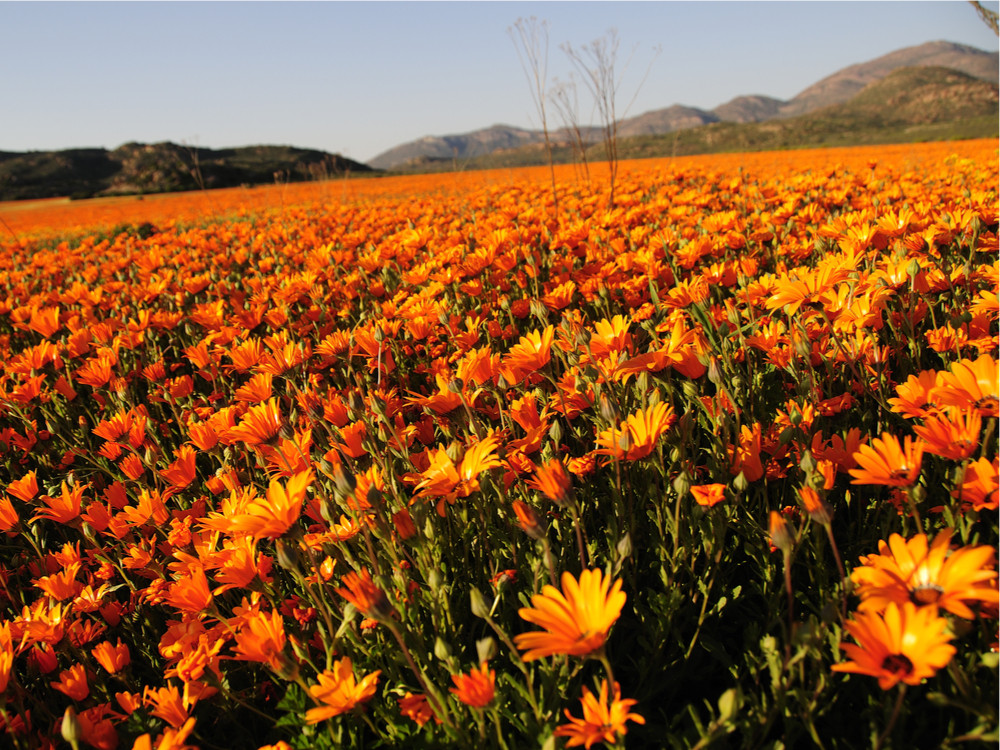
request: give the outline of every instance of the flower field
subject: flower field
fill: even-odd
[[[336,747],[935,748],[997,743],[998,673],[998,141],[985,141],[622,162],[611,206],[605,176],[557,170],[556,199],[546,169],[370,179],[95,201],[0,205],[0,673],[2,745],[17,748],[332,748]]]

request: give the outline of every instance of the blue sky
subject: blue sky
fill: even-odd
[[[533,128],[539,123],[508,29],[521,16],[549,21],[549,77],[568,78],[570,67],[559,44],[582,46],[615,27],[621,40],[621,60],[636,48],[618,99],[627,104],[651,60],[651,71],[627,114],[632,115],[678,103],[710,109],[742,94],[762,94],[787,99],[837,69],[926,41],[948,40],[995,52],[998,39],[964,2],[108,2],[0,2],[0,150],[17,151],[93,146],[112,148],[129,141],[175,141],[212,148],[267,143],[319,148],[364,161],[391,147],[427,135],[460,133],[500,123]],[[591,104],[581,91],[581,112],[586,121]]]

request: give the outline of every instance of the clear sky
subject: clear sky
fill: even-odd
[[[652,59],[650,73],[627,115],[636,115],[676,103],[710,109],[740,94],[762,94],[785,99],[843,67],[926,41],[947,40],[995,52],[998,39],[965,2],[175,2],[0,2],[0,150],[14,151],[117,146],[129,141],[172,141],[213,148],[267,143],[319,148],[364,161],[396,145],[425,136],[461,133],[499,123],[523,127],[540,125],[508,29],[521,16],[549,21],[549,77],[567,78],[571,68],[559,46],[567,42],[579,48],[616,27],[621,41],[621,60],[636,47],[619,99],[627,103]],[[581,95],[582,117],[588,120],[590,101]]]

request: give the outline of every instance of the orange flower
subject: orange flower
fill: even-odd
[[[794,541],[787,521],[781,512],[773,510],[769,512],[769,522],[768,527],[769,541],[772,548],[772,552],[779,549],[783,552],[789,552],[794,544]]]
[[[984,457],[966,466],[961,486],[952,492],[952,496],[961,501],[964,506],[971,504],[972,509],[976,511],[998,509],[998,490],[1000,490],[1000,481],[998,481],[998,465],[996,459],[991,463]]]
[[[407,692],[398,701],[401,714],[411,719],[422,727],[432,718],[440,725],[441,719],[435,715],[430,706],[426,695],[422,694],[414,694]]]
[[[997,578],[993,548],[986,545],[950,549],[951,528],[940,531],[929,545],[926,534],[918,534],[905,542],[899,534],[892,534],[887,542],[879,541],[879,553],[862,557],[862,565],[852,572],[851,579],[861,600],[860,611],[882,611],[891,601],[900,604],[910,601],[918,605],[935,605],[965,619],[973,619],[975,615],[968,605],[979,602],[996,605],[998,601]]]
[[[188,486],[194,481],[196,474],[195,462],[197,457],[197,450],[189,445],[184,444],[175,452],[176,460],[165,469],[158,471],[160,475],[170,483],[173,488],[182,489]]]
[[[832,512],[830,507],[814,488],[808,486],[800,488],[799,495],[803,506],[813,521],[824,525],[830,523],[832,516]]]
[[[953,460],[963,460],[971,456],[978,446],[982,419],[980,413],[973,409],[958,410],[950,409],[945,413],[927,416],[923,425],[915,425],[913,429],[917,436],[925,442],[925,451]]]
[[[14,653],[13,640],[9,622],[4,622],[0,627],[0,696],[4,693],[8,685],[14,658]]]
[[[483,661],[478,670],[472,669],[468,674],[462,673],[450,676],[455,685],[450,691],[458,700],[467,705],[477,708],[485,707],[493,700],[495,693],[495,683],[496,677],[495,670],[487,670],[487,662]]]
[[[109,641],[104,641],[93,648],[92,653],[94,657],[102,667],[110,673],[115,674],[130,663],[130,653],[128,647],[118,639],[117,645],[113,646]]]
[[[238,401],[242,401],[256,404],[271,398],[272,392],[273,374],[266,372],[259,372],[251,377],[249,381],[235,391],[234,398]]]
[[[468,448],[457,468],[445,449],[438,449],[431,453],[431,462],[428,468],[419,475],[420,480],[415,488],[417,497],[436,497],[440,499],[437,505],[437,513],[444,517],[444,501],[453,502],[458,497],[466,497],[479,489],[478,476],[481,472],[500,466],[501,463],[495,452],[500,441],[495,437],[490,436]]]
[[[268,615],[260,612],[254,612],[247,616],[236,636],[235,651],[235,659],[266,663],[276,672],[280,672],[282,667],[286,666],[281,658],[286,641],[283,619],[279,611],[275,610]]]
[[[917,479],[920,473],[924,444],[920,439],[914,441],[909,435],[905,437],[903,447],[892,433],[883,433],[882,438],[874,438],[871,445],[863,445],[852,455],[860,468],[849,470],[853,477],[852,484],[875,484],[899,487],[910,487]]]
[[[8,490],[9,494],[24,502],[30,502],[37,494],[39,490],[35,471],[30,471],[19,479],[12,482],[8,485]]]
[[[694,497],[697,504],[707,507],[711,507],[724,501],[725,497],[724,492],[727,485],[715,483],[716,484],[698,485],[694,485],[690,487],[690,492]]]
[[[549,325],[542,332],[534,331],[520,338],[519,342],[511,348],[503,359],[500,371],[509,384],[517,384],[526,376],[543,368],[549,361],[551,357],[551,348],[555,331],[554,326]]]
[[[256,446],[270,442],[277,436],[284,423],[276,399],[272,398],[266,402],[250,407],[238,425],[229,429],[224,437],[230,442],[243,442],[251,446]]]
[[[536,468],[534,480],[528,480],[528,486],[541,492],[553,502],[560,506],[564,503],[572,487],[572,481],[567,473],[561,460],[553,459],[548,461],[543,465]]]
[[[342,577],[343,587],[336,589],[337,593],[353,604],[365,615],[378,618],[388,616],[391,612],[385,593],[375,585],[367,571],[361,573],[349,572]]]
[[[198,682],[189,682],[184,684],[182,691],[172,684],[162,688],[156,689],[146,687],[143,696],[143,702],[146,707],[152,707],[151,714],[167,722],[171,727],[178,728],[186,727],[188,722],[195,720],[189,718],[192,710],[199,700],[209,697],[216,692],[215,689]]]
[[[892,405],[892,410],[908,418],[923,418],[928,416],[938,409],[939,405],[934,403],[932,393],[937,384],[938,373],[930,369],[908,377],[905,383],[896,386],[897,397],[888,399],[888,403]]]
[[[519,500],[514,500],[512,504],[514,512],[523,531],[534,539],[541,539],[544,533],[534,509]]]
[[[306,491],[314,478],[313,472],[309,470],[295,474],[284,486],[278,478],[271,481],[265,498],[256,497],[247,504],[243,512],[224,522],[230,532],[245,533],[258,540],[263,538],[276,539],[284,535],[299,519]]]
[[[1000,400],[1000,375],[997,363],[990,355],[984,354],[975,361],[965,360],[951,364],[950,372],[938,373],[937,384],[931,394],[943,405],[977,409],[982,416],[995,417],[1000,415],[998,404]]]
[[[760,423],[754,423],[752,428],[746,425],[742,426],[738,446],[733,446],[728,449],[730,454],[731,462],[730,472],[735,475],[742,472],[747,481],[752,482],[761,478],[765,473],[760,459],[761,445],[761,427]]]
[[[352,663],[350,657],[343,657],[334,665],[334,669],[325,671],[318,676],[319,684],[309,688],[310,695],[321,705],[306,712],[306,723],[314,724],[337,715],[350,711],[371,698],[375,694],[380,669],[363,677],[360,683],[356,682],[352,667]]]
[[[199,614],[206,610],[212,604],[213,596],[209,589],[206,575],[200,564],[195,564],[188,570],[188,575],[171,584],[166,599],[169,604],[182,612],[193,614]]]
[[[661,402],[643,411],[639,411],[631,415],[617,427],[602,431],[597,438],[598,448],[596,452],[600,455],[617,456],[631,461],[640,459],[650,454],[654,449],[659,438],[675,423],[676,419],[672,408]]]
[[[947,621],[937,616],[936,606],[917,608],[912,602],[907,601],[900,606],[891,601],[883,614],[875,612],[861,612],[844,626],[859,644],[840,644],[850,660],[832,666],[833,671],[863,674],[878,678],[879,686],[886,691],[901,682],[915,686],[946,665],[955,653],[955,648],[948,644],[952,637],[947,632]]]
[[[129,453],[119,462],[119,467],[124,475],[129,479],[134,481],[139,479],[145,472],[145,468],[140,457],[137,454]]]
[[[61,485],[61,493],[59,497],[42,496],[41,501],[49,508],[36,511],[32,519],[34,521],[44,517],[65,525],[80,515],[83,492],[88,488],[89,484],[69,486],[64,480]]]
[[[621,582],[602,577],[601,570],[583,570],[578,581],[566,571],[562,576],[562,592],[550,585],[543,587],[542,593],[531,598],[533,608],[522,608],[518,611],[522,619],[540,626],[546,630],[523,633],[514,637],[518,648],[527,651],[522,657],[525,662],[555,654],[587,655],[603,647],[609,630],[618,618],[627,596],[621,591]]]
[[[59,681],[49,683],[51,686],[63,693],[75,701],[83,701],[89,694],[89,689],[84,665],[77,664],[61,672]]]
[[[33,584],[57,602],[76,597],[83,588],[83,584],[75,579],[82,563],[75,562],[56,573],[34,580]]]
[[[564,713],[570,722],[556,728],[554,735],[567,738],[566,747],[577,747],[583,745],[587,750],[597,743],[618,744],[620,738],[627,734],[626,723],[630,721],[640,724],[645,724],[645,718],[629,710],[638,702],[632,699],[621,700],[619,683],[614,683],[613,695],[609,704],[608,699],[608,684],[606,679],[602,680],[599,697],[595,698],[588,688],[584,687],[581,701],[583,712],[582,718],[574,717],[567,708]]]
[[[9,531],[19,524],[19,516],[10,499],[5,495],[0,495],[0,531]]]

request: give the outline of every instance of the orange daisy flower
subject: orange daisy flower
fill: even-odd
[[[557,459],[551,459],[535,469],[535,478],[528,481],[528,486],[541,492],[553,502],[560,506],[565,501],[572,487],[572,481],[567,473],[561,460]]]
[[[42,496],[41,500],[48,508],[37,510],[32,519],[34,521],[44,517],[65,525],[80,515],[84,491],[89,488],[89,484],[69,486],[64,480],[61,485],[61,493],[58,497]]]
[[[399,698],[398,702],[401,714],[411,719],[421,727],[433,718],[438,724],[442,723],[440,718],[436,716],[431,708],[426,695],[422,694],[413,694],[407,691],[403,697]]]
[[[281,614],[276,610],[267,615],[261,612],[252,612],[244,619],[236,636],[235,659],[264,663],[268,664],[274,671],[279,672],[282,665],[280,658],[286,643],[284,624]]]
[[[548,363],[551,357],[551,348],[555,331],[554,326],[549,325],[542,332],[534,331],[520,338],[519,342],[512,347],[503,359],[500,370],[505,379],[511,384],[519,383],[525,376],[541,369]]]
[[[601,743],[616,744],[627,732],[625,724],[629,721],[645,725],[645,719],[640,715],[629,711],[638,702],[632,699],[621,700],[619,683],[614,683],[613,695],[609,704],[608,699],[608,680],[602,680],[599,696],[596,697],[584,686],[581,701],[583,712],[582,718],[575,718],[567,708],[564,713],[570,722],[556,728],[554,735],[567,738],[566,747],[577,747],[582,745],[589,750],[594,744]]]
[[[990,355],[984,354],[975,361],[965,360],[951,364],[950,372],[938,373],[937,385],[931,393],[942,405],[977,409],[982,416],[995,417],[1000,415],[1000,377],[997,363]]]
[[[661,436],[677,421],[672,408],[661,402],[643,411],[639,411],[631,415],[617,427],[602,431],[597,437],[598,448],[596,452],[600,455],[616,456],[632,461],[640,459],[650,454]]]
[[[61,672],[59,681],[49,683],[51,686],[63,693],[75,701],[83,701],[90,693],[85,669],[82,664],[77,664]]]
[[[251,446],[255,446],[270,442],[277,436],[283,425],[283,420],[278,407],[277,399],[272,398],[267,401],[256,405],[249,408],[238,425],[229,429],[226,433],[226,437],[230,443],[243,442]]]
[[[691,485],[690,491],[697,504],[706,507],[711,507],[724,501],[725,497],[724,492],[727,485],[715,483],[704,485]]]
[[[494,670],[488,670],[487,662],[483,661],[478,670],[474,668],[468,674],[462,673],[450,676],[455,685],[450,691],[458,700],[467,705],[477,708],[483,708],[494,699],[496,675]]]
[[[939,405],[934,403],[932,393],[937,384],[938,373],[932,370],[928,370],[908,377],[905,383],[896,386],[897,397],[888,399],[888,403],[892,405],[892,410],[907,418],[924,418],[937,411]]]
[[[921,440],[914,440],[907,435],[902,446],[892,433],[883,433],[882,437],[873,439],[871,445],[861,445],[852,456],[860,467],[849,471],[854,478],[851,484],[876,484],[897,487],[907,487],[913,485],[920,473],[924,444]]]
[[[956,650],[949,642],[952,637],[947,631],[947,621],[937,615],[936,607],[918,607],[908,601],[899,606],[891,601],[883,614],[875,612],[861,612],[844,626],[858,644],[840,644],[850,661],[834,664],[832,671],[870,675],[877,678],[881,688],[886,691],[900,682],[910,685],[917,685],[924,679],[932,676],[949,662]]]
[[[587,655],[603,647],[609,630],[619,616],[626,600],[619,581],[612,582],[610,577],[604,578],[600,570],[583,570],[578,581],[568,572],[564,572],[561,579],[562,592],[549,584],[544,587],[541,594],[532,597],[532,608],[520,608],[519,615],[527,621],[540,626],[545,630],[523,633],[514,637],[518,649],[527,650],[521,659],[529,661],[555,654]]]
[[[982,419],[979,411],[972,409],[957,410],[951,408],[946,412],[927,417],[923,425],[915,425],[913,429],[917,436],[925,442],[927,452],[946,458],[959,461],[970,457],[978,446]]]
[[[30,471],[19,479],[14,481],[9,484],[7,490],[9,494],[24,502],[30,502],[37,494],[39,490],[35,471]]]
[[[961,501],[964,508],[971,504],[972,510],[979,511],[986,509],[991,510],[997,510],[1000,505],[998,498],[1000,487],[1000,477],[998,477],[998,465],[996,460],[991,463],[984,457],[966,466],[961,486],[951,493],[953,497]]]
[[[391,611],[385,593],[375,584],[367,570],[360,573],[350,572],[344,575],[342,579],[343,586],[335,591],[353,604],[366,616],[377,617],[387,617]]]
[[[306,712],[306,723],[313,724],[349,711],[373,697],[375,693],[380,670],[370,673],[357,682],[353,671],[351,659],[343,656],[334,666],[334,670],[327,670],[318,675],[319,684],[309,688],[309,694],[321,705]]]
[[[92,653],[100,665],[110,673],[115,674],[130,663],[130,653],[127,645],[119,639],[117,645],[113,645],[108,641],[104,641],[93,648]]]
[[[265,498],[256,497],[249,502],[242,513],[223,523],[230,532],[246,533],[258,540],[263,538],[276,539],[282,536],[298,521],[307,489],[314,479],[314,473],[310,470],[295,474],[284,486],[278,478],[271,481]]]
[[[951,528],[940,531],[929,545],[926,534],[918,534],[906,541],[898,533],[890,536],[888,542],[879,541],[879,553],[862,557],[862,565],[852,572],[851,579],[861,600],[860,611],[880,611],[892,602],[899,604],[910,601],[918,605],[933,604],[967,620],[976,617],[969,605],[975,602],[998,604],[997,573],[993,568],[995,561],[993,548],[984,544],[950,550]]]
[[[160,475],[169,482],[171,486],[179,490],[188,486],[194,481],[196,474],[196,466],[197,450],[188,444],[183,444],[175,453],[176,459],[165,469],[159,471]]]

